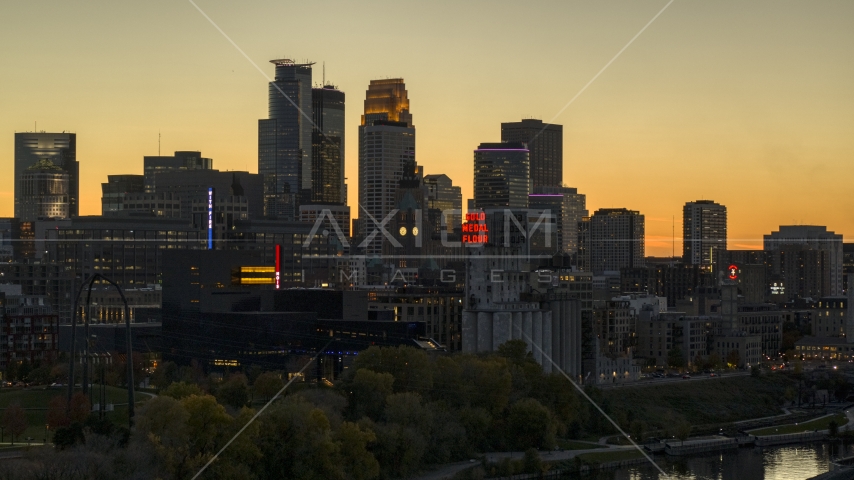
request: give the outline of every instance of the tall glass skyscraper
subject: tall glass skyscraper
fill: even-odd
[[[534,187],[547,186],[561,186],[562,182],[563,162],[563,130],[562,125],[552,124],[544,124],[543,120],[531,119],[524,119],[519,122],[501,123],[501,142],[520,142],[525,143],[530,152],[530,175]]]
[[[359,204],[358,211],[360,226],[359,231],[364,235],[369,235],[375,226],[374,221],[378,224],[395,208],[395,193],[406,166],[415,164],[415,130],[409,110],[408,94],[403,79],[394,79],[372,80],[366,93],[362,123],[359,128]],[[383,235],[378,235],[366,248],[365,254],[378,255],[382,252]]]
[[[719,254],[727,250],[727,208],[710,200],[698,200],[686,203],[683,208],[683,262],[694,265],[702,265],[711,266],[717,259]]]
[[[21,132],[15,133],[14,208],[15,217],[21,218],[23,211],[21,203],[23,199],[23,177],[29,168],[39,163],[43,160],[48,160],[68,175],[68,189],[67,193],[68,203],[67,216],[79,216],[79,164],[76,158],[76,133]]]
[[[496,208],[528,208],[528,196],[531,192],[530,183],[530,174],[529,151],[521,142],[504,142],[500,143],[482,143],[474,153],[474,205],[475,209]]]
[[[590,219],[588,228],[582,227],[580,235],[588,235],[590,237],[581,241],[590,247],[585,253],[589,256],[589,260],[582,261],[596,274],[600,275],[606,272],[618,272],[622,268],[633,268],[645,266],[645,217],[637,211],[630,210],[623,208],[607,208],[597,210]]]
[[[298,216],[298,204],[310,201],[312,182],[312,63],[298,63],[288,59],[270,60],[275,66],[275,80],[269,83],[269,119],[259,119],[258,171],[264,178],[264,210],[266,216],[293,219]]]
[[[334,204],[341,205],[346,204],[344,181],[345,157],[344,145],[345,117],[345,94],[331,85],[325,85],[321,88],[312,88],[312,101],[313,119],[315,124],[312,134],[312,190],[311,201],[316,204]]]

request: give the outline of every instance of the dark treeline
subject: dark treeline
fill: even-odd
[[[303,383],[294,384],[284,397],[276,401],[213,462],[202,478],[311,479],[362,479],[407,477],[432,465],[473,458],[480,452],[555,448],[558,437],[577,438],[610,433],[605,420],[582,400],[568,380],[560,374],[544,374],[521,341],[511,341],[491,355],[430,355],[413,347],[373,348],[363,351],[334,387]],[[190,367],[178,367],[166,361],[151,378],[161,393],[140,407],[134,432],[107,427],[92,420],[70,425],[59,434],[58,449],[30,454],[18,463],[6,464],[6,478],[190,478],[217,453],[287,381],[278,373],[254,369],[230,374],[221,380]],[[598,390],[590,392],[601,400]]]

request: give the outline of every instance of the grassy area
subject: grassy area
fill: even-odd
[[[596,443],[590,443],[572,440],[558,440],[557,444],[560,449],[565,450],[583,450],[588,449],[607,448],[604,446],[600,445]]]
[[[805,422],[800,422],[796,424],[790,424],[753,430],[747,432],[753,435],[776,435],[809,432],[817,430],[826,430],[831,421],[835,421],[840,427],[848,423],[848,417],[843,413],[828,416]]]
[[[65,396],[68,391],[64,388],[57,388],[34,387],[30,388],[6,388],[0,389],[0,415],[9,405],[18,404],[26,411],[29,428],[18,439],[17,443],[26,443],[26,437],[32,437],[34,442],[42,442],[47,434],[49,439],[52,434],[46,428],[46,415],[49,402],[56,396]],[[116,404],[121,403],[127,403],[127,390],[108,386],[106,390],[107,402]],[[127,419],[127,406],[116,406],[114,412],[107,412],[107,417],[117,424],[126,425]],[[152,397],[137,392],[135,398],[137,402],[144,401]],[[11,440],[10,436],[4,432],[0,442],[8,444]],[[96,385],[94,395],[100,395],[100,389]]]
[[[25,451],[27,447],[26,443],[22,444],[15,443],[17,444],[13,446],[7,443],[5,444],[0,444],[0,454],[8,454],[14,452]]]
[[[616,436],[609,437],[606,443],[610,445],[614,445],[625,446],[632,445],[631,441],[625,437],[621,435],[614,435]]]
[[[598,464],[615,461],[631,460],[644,457],[642,453],[636,449],[586,453],[576,456],[583,462],[589,464]]]
[[[0,389],[0,409],[4,409],[9,406],[16,403],[25,409],[36,408],[47,408],[50,400],[57,396],[63,396],[67,395],[67,388],[55,388],[34,387],[30,388],[6,388]],[[127,403],[127,390],[115,387],[108,386],[106,390],[107,403]],[[144,400],[151,397],[146,395],[142,395],[137,392],[135,397],[137,401]],[[100,392],[100,387],[95,385],[95,391],[93,395],[95,402]]]
[[[614,416],[644,420],[648,426],[665,428],[680,416],[694,425],[725,423],[780,414],[785,391],[788,386],[794,385],[793,381],[783,375],[775,375],[756,378],[746,376],[694,382],[683,382],[658,385],[653,388],[646,387],[632,388],[606,389],[601,392]]]

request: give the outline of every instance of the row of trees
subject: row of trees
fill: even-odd
[[[51,383],[58,380],[67,378],[67,364],[59,361],[58,359],[49,359],[47,360],[41,360],[31,363],[27,360],[19,362],[9,361],[5,370],[3,379],[10,382],[22,382],[44,384]]]
[[[408,347],[369,349],[361,353],[335,389],[299,385],[283,400],[276,403],[239,437],[213,465],[217,476],[237,475],[248,478],[403,478],[429,465],[470,458],[482,451],[541,449],[555,448],[557,435],[579,435],[586,431],[609,431],[607,426],[588,411],[566,379],[558,375],[546,375],[526,350],[525,342],[516,341],[503,345],[496,354],[483,356],[461,355],[432,357],[420,350]],[[281,389],[284,380],[275,372],[248,371],[229,375],[224,380],[202,375],[198,368],[163,364],[153,379],[159,386],[171,382],[140,414],[138,427],[160,459],[164,470],[177,478],[204,464],[255,411],[249,407],[267,401]],[[203,432],[194,428],[196,424],[217,427]]]
[[[8,362],[3,379],[10,382],[23,382],[41,385],[47,385],[53,383],[68,383],[68,357],[64,353],[54,358],[36,361],[32,363],[26,360],[19,362]],[[105,384],[123,387],[126,383],[125,355],[112,354],[105,370]],[[140,353],[134,353],[133,358],[134,374],[135,378],[142,378],[146,361]],[[79,383],[82,379],[82,370],[78,364],[75,371],[75,381]]]

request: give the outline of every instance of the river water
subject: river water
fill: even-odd
[[[649,464],[641,464],[614,471],[599,472],[582,478],[589,480],[803,480],[829,471],[831,458],[854,455],[854,445],[843,447],[837,444],[833,446],[823,443],[765,448],[764,449],[744,448],[723,453],[697,456],[681,459],[660,456],[655,460],[668,475],[663,477],[656,468]]]

